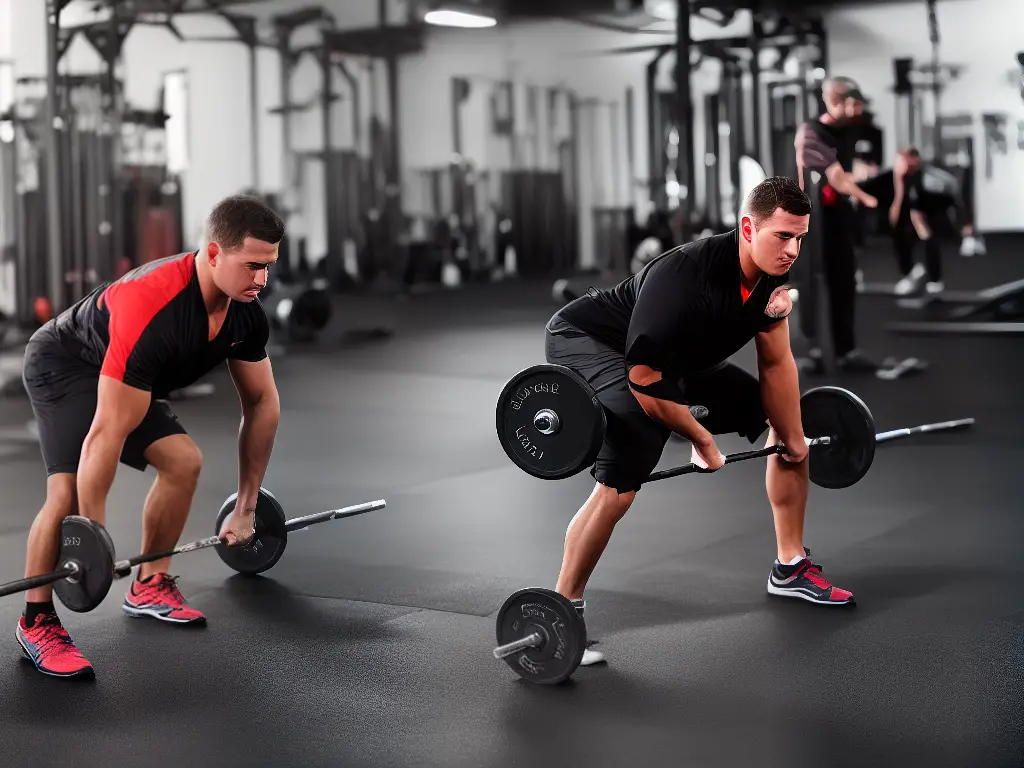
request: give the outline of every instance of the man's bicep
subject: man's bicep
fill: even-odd
[[[264,356],[262,360],[254,362],[235,359],[229,359],[228,364],[229,371],[243,405],[249,405],[277,397],[277,390],[269,357]]]
[[[127,436],[142,422],[151,404],[151,392],[134,387],[108,375],[104,374],[99,377],[97,396],[97,406],[91,430],[93,432],[109,429],[122,436]]]
[[[755,345],[757,353],[759,367],[767,367],[783,361],[792,355],[789,329],[788,318],[783,318],[760,331],[755,338]]]

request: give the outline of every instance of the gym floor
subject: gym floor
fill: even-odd
[[[893,382],[832,376],[802,381],[803,388],[831,382],[856,390],[872,408],[879,430],[971,415],[979,420],[973,431],[921,437],[880,446],[869,476],[849,490],[812,490],[806,538],[831,580],[856,592],[857,608],[831,610],[765,595],[775,544],[760,462],[733,465],[719,475],[682,478],[649,486],[619,527],[588,591],[588,628],[611,664],[579,670],[566,686],[532,688],[492,657],[495,613],[506,596],[522,586],[553,586],[566,524],[592,487],[588,474],[550,483],[528,477],[508,461],[494,436],[493,403],[505,380],[522,367],[542,361],[543,324],[555,309],[546,284],[517,282],[383,305],[346,298],[337,324],[315,348],[275,358],[284,416],[267,482],[293,516],[384,497],[387,510],[294,533],[282,561],[262,578],[236,576],[210,551],[175,560],[184,594],[210,618],[204,629],[183,629],[122,616],[123,580],[94,613],[61,615],[98,672],[95,682],[74,683],[42,677],[23,659],[12,635],[23,602],[14,596],[0,602],[0,747],[10,765],[426,766],[623,765],[784,766],[806,761],[825,766],[902,765],[1012,768],[1024,755],[1023,517],[1018,471],[1024,466],[1021,344],[1014,337],[890,336],[879,325],[898,314],[890,298],[864,297],[860,312],[865,348],[877,356],[918,354],[932,363],[924,375]],[[205,455],[204,472],[184,540],[211,536],[216,508],[235,489],[237,404],[228,378],[218,373],[216,395],[175,406]],[[6,442],[0,472],[5,512],[0,518],[0,581],[21,577],[26,533],[43,497],[44,478],[35,444]],[[141,505],[152,477],[121,468],[108,506],[109,529],[122,558],[139,551]],[[992,237],[987,258],[949,258],[951,288],[974,287],[1012,278],[1020,243]],[[389,340],[341,345],[341,331],[380,322],[397,329]],[[20,426],[31,416],[25,399],[0,400],[0,427]],[[887,279],[888,253],[864,264],[870,280]],[[663,466],[686,462],[688,445],[670,440]],[[741,440],[724,438],[723,450],[743,449]],[[752,348],[736,357],[752,367]]]

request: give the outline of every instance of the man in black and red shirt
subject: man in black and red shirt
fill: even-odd
[[[803,546],[803,528],[808,488],[808,451],[802,427],[798,373],[790,345],[787,317],[792,308],[786,283],[808,227],[812,205],[793,180],[775,177],[758,184],[745,201],[739,229],[683,245],[664,254],[612,289],[590,292],[564,306],[546,325],[546,361],[569,367],[591,383],[608,417],[604,442],[592,471],[597,485],[566,531],[563,562],[555,588],[583,611],[583,591],[615,528],[658,461],[672,431],[691,440],[694,463],[713,470],[725,464],[712,436],[735,432],[755,443],[767,430],[769,444],[784,443],[788,454],[768,459],[766,486],[775,521],[778,554],[768,580],[767,592],[833,606],[853,603],[853,595],[828,583]],[[756,378],[727,360],[753,339],[756,344],[759,374]],[[692,404],[708,408],[708,417],[698,422],[688,409]],[[587,665],[604,660],[602,654],[588,649],[581,663]]]
[[[857,220],[851,198],[870,208],[877,208],[877,199],[862,190],[851,176],[854,146],[848,131],[863,105],[863,99],[852,80],[832,77],[823,84],[823,97],[826,113],[804,123],[797,130],[795,143],[798,177],[802,184],[805,172],[816,172],[821,175],[819,198],[822,266],[829,294],[830,326],[838,368],[850,372],[875,372],[879,367],[857,348],[855,320],[856,300],[856,265],[855,244]],[[823,372],[822,353],[817,345],[816,314],[812,297],[808,296],[806,306],[802,305],[800,323],[802,332],[812,343],[805,365],[809,373]],[[808,290],[813,291],[816,284],[811,277]]]
[[[107,499],[119,462],[142,471],[151,464],[158,474],[143,508],[142,553],[166,551],[175,547],[185,524],[201,468],[201,454],[164,399],[171,391],[188,386],[226,360],[241,401],[238,502],[219,533],[230,546],[244,545],[254,536],[254,511],[276,433],[279,416],[279,399],[266,349],[270,325],[257,297],[277,256],[285,225],[276,214],[256,198],[231,197],[216,205],[209,218],[203,249],[151,262],[96,290],[36,331],[26,348],[23,379],[38,423],[41,449],[48,476],[46,501],[29,532],[25,576],[47,573],[57,567],[60,521],[74,513],[105,524]],[[41,672],[64,677],[91,675],[93,670],[62,627],[53,604],[50,586],[28,590],[26,609],[16,632],[20,645]],[[122,606],[125,614],[181,624],[206,621],[202,613],[188,606],[168,572],[170,558],[141,565]]]

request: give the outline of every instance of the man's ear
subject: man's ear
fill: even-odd
[[[740,229],[741,234],[745,241],[751,244],[753,235],[754,229],[751,217],[748,214],[741,217]]]

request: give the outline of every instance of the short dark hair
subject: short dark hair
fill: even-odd
[[[811,214],[811,200],[793,179],[778,176],[768,178],[756,185],[746,197],[742,211],[744,215],[751,215],[756,225],[769,218],[780,208],[787,213],[798,216],[806,216]]]
[[[273,244],[279,243],[283,238],[285,230],[284,222],[278,214],[256,196],[234,195],[219,202],[212,210],[207,220],[206,233],[209,242],[217,242],[224,250],[233,250],[241,246],[246,237]]]

